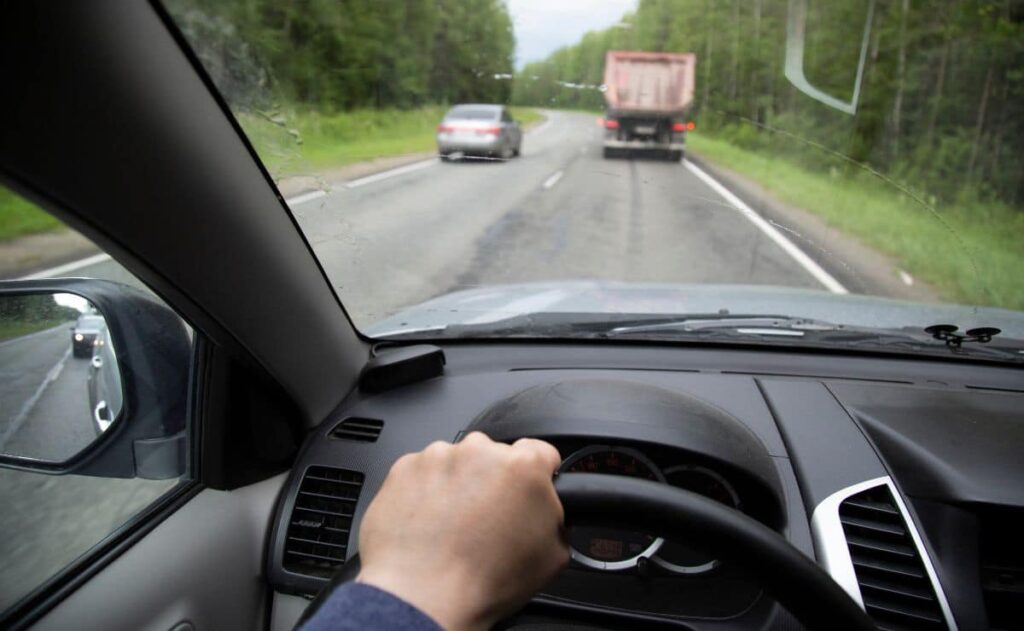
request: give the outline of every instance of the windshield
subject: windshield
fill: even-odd
[[[981,344],[1024,338],[1024,2],[1018,0],[939,2],[908,0],[754,0],[743,2],[628,0],[424,0],[278,3],[270,0],[168,0],[167,7],[274,179],[355,326],[370,337],[507,336],[662,336],[747,337],[784,345],[795,338],[827,345],[835,336],[771,333],[799,329],[795,319],[858,330],[867,341],[871,331],[915,331],[922,346],[949,341],[922,331],[933,324],[955,325],[959,335],[982,326],[1001,329]],[[494,121],[492,125],[450,125],[455,120]],[[758,326],[740,326],[732,317],[755,318]]]

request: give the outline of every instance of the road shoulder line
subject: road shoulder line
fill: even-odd
[[[773,241],[797,263],[826,288],[833,293],[840,294],[850,293],[843,285],[791,241],[738,197],[710,175],[687,159],[683,166],[710,187]]]
[[[110,260],[111,256],[105,253],[101,253],[95,255],[43,270],[21,277],[15,280],[36,280],[57,277],[71,272],[80,268]]]

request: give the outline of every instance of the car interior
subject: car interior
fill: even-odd
[[[3,183],[86,235],[141,280],[192,327],[192,339],[162,333],[171,325],[110,325],[116,349],[134,338],[140,347],[120,362],[124,372],[168,353],[189,355],[187,375],[161,369],[127,379],[144,389],[126,395],[125,410],[139,410],[145,430],[104,434],[88,454],[50,473],[100,472],[125,444],[174,434],[174,449],[152,442],[149,461],[135,448],[136,466],[117,475],[185,471],[183,482],[88,555],[3,613],[0,626],[15,629],[292,629],[334,576],[353,577],[361,517],[396,459],[436,441],[456,441],[473,430],[505,442],[533,436],[554,443],[564,460],[555,480],[571,527],[572,563],[524,608],[500,624],[502,629],[791,629],[796,628],[1015,629],[1024,623],[1024,422],[1021,366],[963,356],[783,348],[698,341],[466,339],[373,340],[357,331],[270,176],[207,74],[161,6],[144,2],[10,5],[0,39],[9,93],[3,101],[0,174]],[[109,314],[147,311],[107,286],[59,280],[4,282],[4,292],[52,290],[80,293]],[[188,431],[141,398],[177,386],[185,395],[173,402]],[[77,126],[65,111],[75,110],[91,124]]]

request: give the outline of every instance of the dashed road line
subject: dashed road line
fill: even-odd
[[[543,182],[543,189],[550,189],[563,177],[564,173],[561,169],[553,174]]]

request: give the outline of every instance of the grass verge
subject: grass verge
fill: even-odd
[[[383,110],[367,109],[329,114],[295,109],[273,118],[244,113],[239,116],[240,122],[264,163],[276,179],[296,175],[304,175],[376,158],[434,151],[436,127],[448,108],[444,106],[431,106],[412,110]],[[512,115],[526,128],[544,118],[539,111],[529,108],[512,108]]]
[[[238,120],[275,179],[294,175],[304,175],[371,159],[432,151],[435,147],[435,129],[448,107],[433,106],[410,110],[358,110],[327,115],[312,111],[295,110],[279,116],[268,117],[242,113]],[[61,229],[62,224],[50,215],[6,188],[0,186],[0,242],[25,235]],[[511,108],[512,114],[526,128],[544,119],[544,115],[534,108]]]
[[[50,231],[61,228],[62,224],[58,220],[12,191],[0,185],[0,242],[29,234]]]
[[[48,319],[44,320],[29,321],[15,320],[0,320],[0,342],[5,341],[9,339],[21,337],[40,331],[55,327],[68,321],[60,319]]]
[[[743,149],[724,141],[692,133],[688,139],[689,147],[703,158],[751,178],[785,202],[819,215],[831,225],[894,258],[902,269],[932,285],[949,301],[1024,310],[1024,247],[1020,244],[1024,231],[1024,211],[1002,204],[967,200],[938,209],[929,208],[882,180],[865,172],[848,176],[813,172],[783,159]]]

